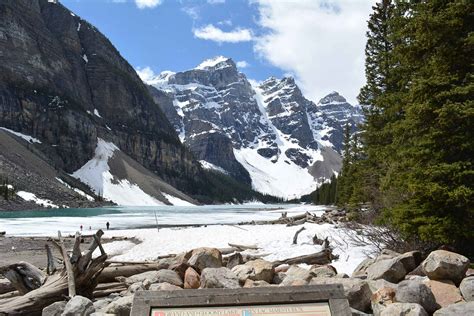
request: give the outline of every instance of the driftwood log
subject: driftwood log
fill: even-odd
[[[333,255],[331,249],[325,249],[321,251],[313,254],[299,256],[282,260],[275,261],[271,264],[275,267],[283,264],[287,264],[291,265],[296,264],[306,264],[311,265],[316,264],[323,265],[331,263],[333,259],[337,259],[337,255]]]
[[[305,227],[303,227],[299,229],[295,234],[293,238],[293,244],[297,244],[297,240],[298,236],[301,232],[305,230]]]
[[[48,270],[52,275],[39,274],[36,267],[35,269],[23,263],[19,263],[15,265],[1,268],[2,274],[10,280],[20,293],[24,293],[27,290],[26,294],[8,299],[4,299],[0,301],[0,314],[17,315],[40,315],[43,308],[57,301],[63,300],[66,296],[73,297],[77,294],[88,297],[93,297],[93,292],[97,284],[97,277],[105,267],[105,263],[107,256],[103,249],[100,241],[103,231],[99,229],[94,236],[94,239],[88,250],[82,253],[80,249],[81,236],[77,234],[71,256],[67,253],[60,232],[57,240],[53,241],[54,246],[58,248],[63,260],[63,268],[59,271],[54,272],[52,265],[55,262],[51,256],[51,251],[47,251],[48,259]],[[96,248],[99,248],[101,253],[99,257],[92,259],[92,254]]]

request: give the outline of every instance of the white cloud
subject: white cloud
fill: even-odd
[[[257,53],[272,64],[287,72],[294,73],[306,96],[315,101],[331,91],[336,90],[342,94],[351,102],[355,102],[360,87],[365,83],[364,72],[364,54],[366,25],[374,0],[311,0],[289,1],[255,0],[258,5],[260,15],[258,23],[268,31],[262,36],[256,39],[254,48]]]
[[[162,0],[135,0],[135,2],[138,8],[141,9],[149,8],[153,8],[161,4],[162,2]]]
[[[237,67],[240,68],[246,68],[250,66],[250,64],[246,61],[237,61],[236,64]]]
[[[232,25],[232,21],[229,19],[225,20],[223,20],[216,23],[219,25],[233,26]]]
[[[151,68],[147,66],[148,67],[137,67],[135,70],[143,82],[148,82],[155,78],[157,76]]]
[[[212,5],[219,4],[224,4],[225,2],[225,0],[207,0],[207,3]]]
[[[201,39],[214,41],[219,43],[226,42],[232,43],[243,42],[252,40],[252,32],[248,29],[237,28],[231,31],[227,32],[220,29],[211,24],[206,26],[198,29],[193,29],[194,36]]]

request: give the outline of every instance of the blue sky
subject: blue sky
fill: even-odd
[[[363,50],[365,43],[365,28],[372,1],[366,0],[90,0],[59,0],[69,9],[94,25],[106,35],[131,65],[138,69],[146,69],[156,74],[164,70],[181,71],[193,68],[206,59],[220,55],[232,58],[249,79],[263,80],[271,76],[293,75],[307,97],[315,101],[334,90],[338,91],[352,102],[363,83]]]

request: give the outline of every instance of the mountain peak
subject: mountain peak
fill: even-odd
[[[322,105],[333,103],[347,103],[347,100],[337,92],[335,90],[324,97],[319,101],[319,104],[324,104]]]
[[[195,68],[195,69],[200,70],[205,70],[218,68],[232,67],[236,67],[235,64],[231,58],[229,58],[222,56],[216,56],[216,57],[209,59],[205,60],[196,67]]]

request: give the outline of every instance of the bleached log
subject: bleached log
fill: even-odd
[[[12,284],[8,279],[0,279],[0,294],[2,294],[14,291],[15,289],[15,288]]]
[[[228,243],[228,244],[230,247],[240,249],[241,251],[250,250],[256,250],[261,249],[258,246],[254,245],[244,245]]]
[[[288,265],[297,264],[306,264],[310,265],[317,264],[329,264],[336,256],[332,255],[332,251],[329,249],[325,249],[321,251],[313,254],[299,256],[282,260],[276,261],[272,263],[274,267],[278,266],[282,264],[290,264]]]
[[[298,236],[301,232],[305,230],[305,227],[303,227],[299,229],[295,234],[293,238],[293,244],[297,244],[297,240]]]
[[[119,265],[109,266],[103,269],[102,273],[98,277],[98,283],[105,283],[114,282],[116,277],[128,277],[137,274],[150,271],[156,270],[167,269],[169,266],[169,262],[162,261],[155,263],[146,263]]]
[[[0,273],[4,275],[11,283],[15,289],[17,289],[22,295],[32,290],[39,288],[43,283],[46,277],[44,273],[39,269],[31,264],[27,262],[21,262],[16,263],[6,266],[0,268]]]
[[[51,249],[49,245],[47,244],[46,243],[45,247],[47,255],[47,275],[52,275],[56,270],[55,258],[53,257]]]

